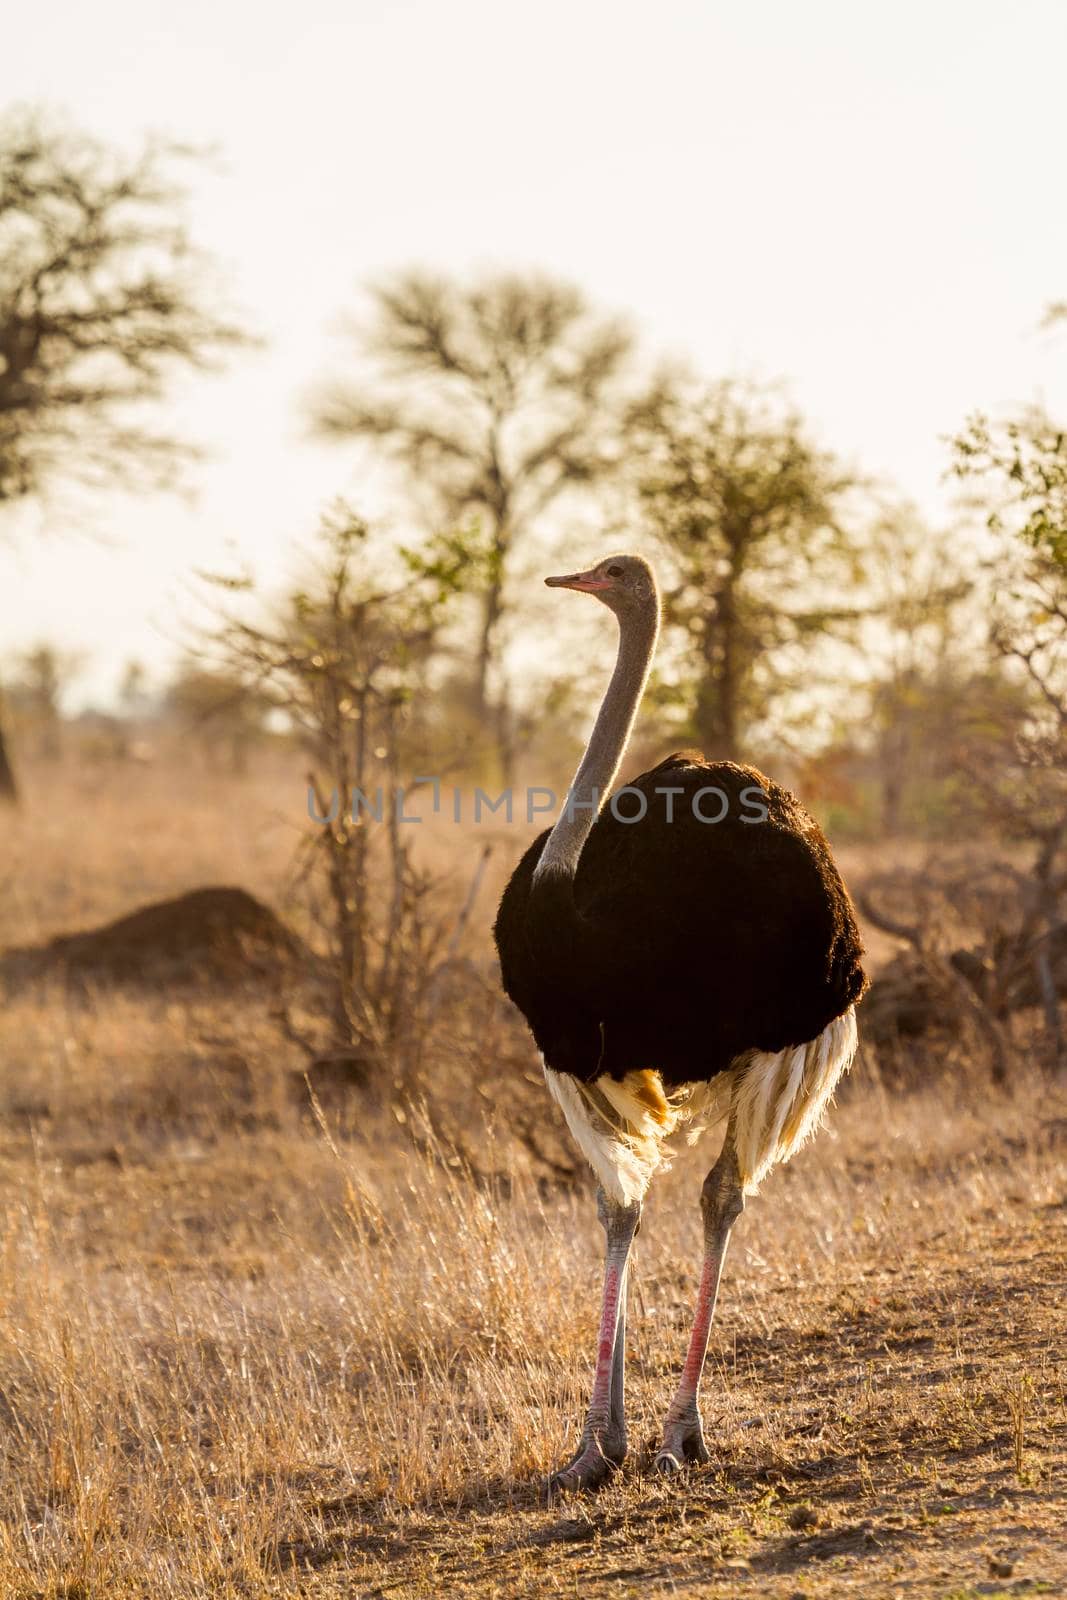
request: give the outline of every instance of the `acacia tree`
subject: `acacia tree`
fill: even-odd
[[[663,378],[633,408],[628,419],[636,447],[638,490],[647,524],[666,550],[673,577],[667,593],[687,724],[708,755],[737,757],[783,684],[785,659],[796,670],[816,638],[853,624],[862,611],[846,599],[859,576],[859,546],[844,524],[845,501],[855,482],[832,457],[810,443],[800,417],[767,392],[729,380],[699,390],[684,381]],[[814,603],[815,592],[835,599]]]
[[[594,316],[582,294],[571,286],[538,277],[500,274],[469,285],[413,271],[373,289],[371,323],[355,332],[358,351],[369,365],[367,379],[338,378],[320,394],[313,411],[318,430],[329,438],[374,440],[405,473],[415,497],[429,492],[431,533],[465,527],[468,586],[478,588],[481,615],[472,689],[474,713],[485,726],[493,725],[505,776],[511,760],[510,702],[500,663],[501,627],[509,568],[516,546],[538,517],[567,490],[593,487],[615,468],[619,456],[617,386],[633,346],[630,334],[620,321]]]
[[[0,506],[44,494],[56,481],[74,478],[93,488],[115,481],[139,489],[171,486],[195,451],[147,420],[146,404],[161,399],[174,372],[204,365],[246,338],[238,327],[209,308],[203,277],[204,263],[192,249],[184,219],[183,192],[173,173],[189,152],[174,144],[150,143],[131,157],[26,112],[0,120]],[[14,781],[0,732],[0,794],[14,797]]]

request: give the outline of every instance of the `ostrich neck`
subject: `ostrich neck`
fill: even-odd
[[[659,623],[657,599],[645,611],[621,618],[618,652],[614,670],[586,749],[559,816],[545,844],[535,872],[535,881],[547,872],[574,878],[583,846],[612,787],[628,743],[634,718],[646,683],[657,640]]]

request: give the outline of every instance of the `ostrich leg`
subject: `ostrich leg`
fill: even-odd
[[[597,1487],[624,1461],[627,1448],[624,1408],[625,1308],[628,1254],[640,1221],[640,1204],[625,1205],[612,1200],[599,1188],[597,1199],[599,1216],[606,1233],[604,1285],[593,1390],[581,1438],[574,1456],[549,1479],[549,1491]]]
[[[731,1124],[719,1156],[703,1185],[701,1203],[704,1225],[704,1259],[690,1343],[677,1390],[666,1416],[662,1443],[654,1464],[659,1472],[676,1473],[685,1462],[706,1462],[709,1458],[704,1439],[698,1404],[700,1380],[705,1358],[721,1273],[732,1227],[744,1208],[743,1187],[737,1164]]]

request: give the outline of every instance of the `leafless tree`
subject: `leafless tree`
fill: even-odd
[[[474,889],[458,919],[437,906],[438,879],[415,859],[413,828],[403,824],[419,767],[410,775],[411,744],[405,737],[418,702],[429,699],[426,672],[450,592],[418,575],[383,571],[366,525],[342,506],[326,517],[320,534],[324,558],[308,587],[290,597],[273,624],[225,615],[207,646],[213,676],[221,675],[258,704],[272,704],[291,722],[308,757],[309,809],[320,825],[308,835],[298,874],[328,947],[333,1054],[346,1053],[371,1075],[386,1067],[410,1079],[425,1035],[435,987],[471,912]]]

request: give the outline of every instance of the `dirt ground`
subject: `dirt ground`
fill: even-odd
[[[1062,1366],[1064,1267],[1064,1201],[1033,1208],[1019,1198],[1006,1215],[984,1217],[976,1229],[974,1261],[935,1248],[888,1271],[864,1270],[846,1300],[814,1295],[806,1327],[733,1337],[707,1397],[713,1463],[665,1486],[635,1469],[600,1497],[546,1512],[535,1490],[512,1505],[476,1508],[445,1530],[440,1516],[390,1536],[371,1523],[335,1534],[341,1547],[359,1551],[378,1567],[363,1593],[402,1596],[445,1592],[475,1596],[729,1594],[751,1589],[765,1596],[970,1596],[1031,1593],[1062,1594],[1067,1588]],[[752,1446],[714,1448],[721,1387],[753,1436]],[[783,1451],[764,1440],[766,1411],[787,1416]],[[900,1295],[901,1278],[920,1280],[917,1292]],[[328,1544],[299,1552],[312,1561]]]
[[[475,1018],[459,1052],[471,1078],[459,1107],[490,1158],[488,1178],[411,1135],[413,1113],[385,1098],[315,1113],[291,1090],[302,1061],[255,992],[71,989],[49,979],[7,992],[0,1018],[0,1596],[16,1600],[158,1597],[432,1597],[713,1595],[962,1597],[1067,1593],[1067,1435],[1064,1428],[1067,1256],[1067,1093],[1025,1069],[1001,1092],[977,1072],[894,1094],[862,1058],[821,1136],[748,1203],[727,1266],[703,1399],[712,1463],[666,1483],[649,1475],[648,1460],[684,1347],[699,1267],[698,1187],[715,1151],[698,1145],[654,1185],[636,1254],[628,1346],[631,1459],[602,1493],[548,1505],[542,1485],[575,1438],[592,1367],[601,1247],[589,1183],[546,1183],[510,1140],[508,1084],[488,1070],[504,1039],[520,1062],[525,1045],[503,1010]],[[25,814],[0,839],[0,949],[25,945],[203,882],[241,883],[269,901],[292,840],[273,785],[239,784],[212,835],[193,792],[149,773],[135,794],[102,786],[73,813]]]

